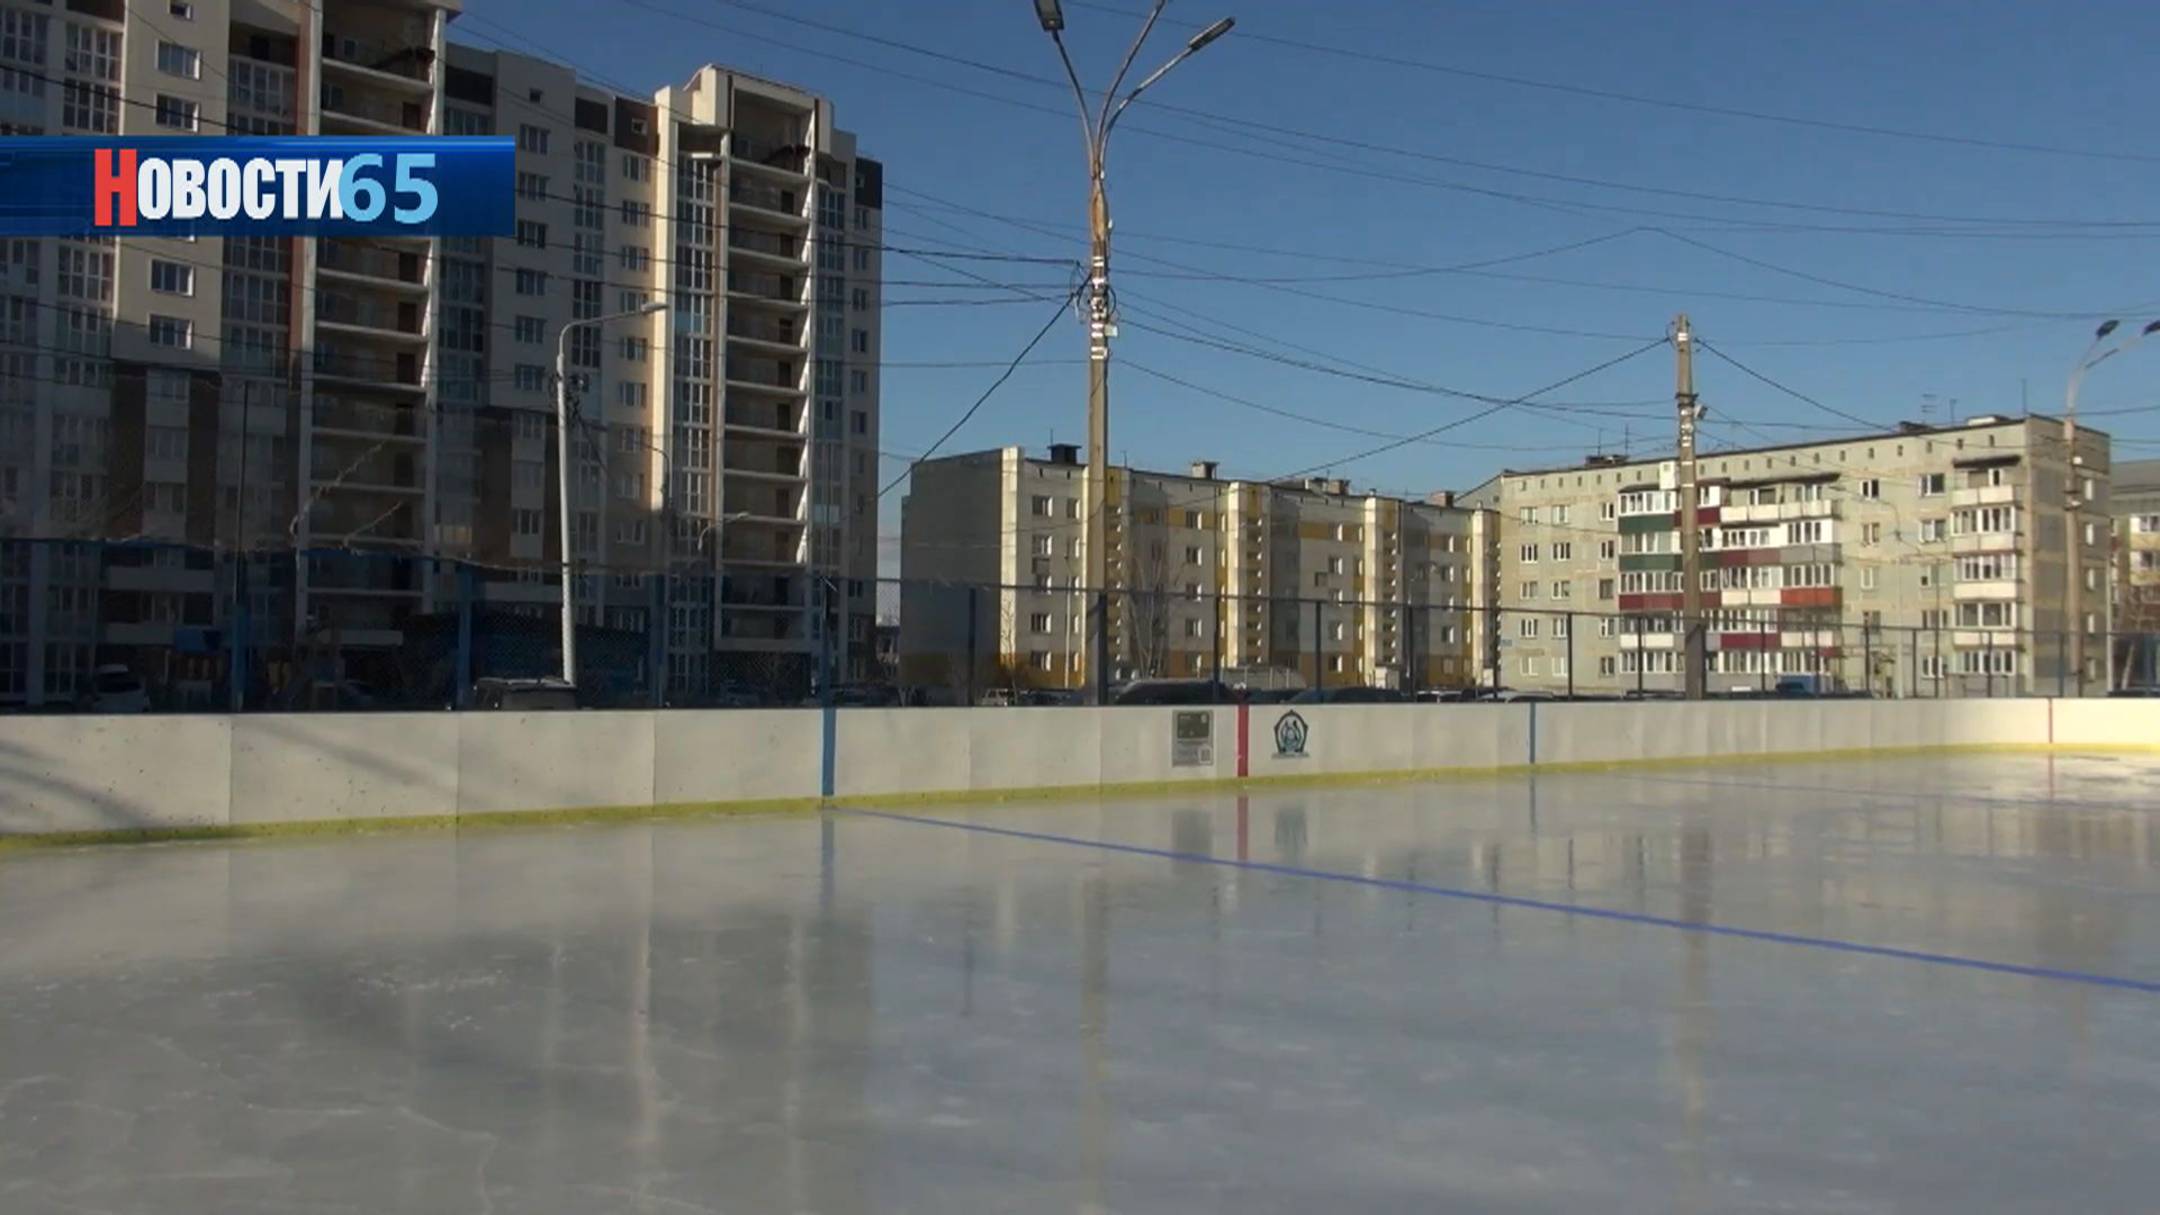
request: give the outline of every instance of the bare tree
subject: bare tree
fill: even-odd
[[[1165,675],[1169,657],[1171,585],[1166,547],[1161,540],[1151,541],[1145,552],[1136,554],[1132,562],[1132,577],[1127,580],[1127,639],[1128,663],[1135,677],[1157,677]]]

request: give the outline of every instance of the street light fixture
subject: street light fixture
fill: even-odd
[[[2066,616],[2072,640],[2072,663],[2077,677],[2079,695],[2083,693],[2086,668],[2084,616],[2082,606],[2083,573],[2081,512],[2086,503],[2083,497],[2082,462],[2076,451],[2076,407],[2085,377],[2094,368],[2160,332],[2160,319],[2148,323],[2133,335],[2103,350],[2102,346],[2122,326],[2119,319],[2107,319],[2095,329],[2094,336],[2075,365],[2067,383],[2063,427],[2068,474],[2066,478]]]
[[[555,363],[559,536],[559,570],[561,585],[561,681],[575,687],[575,626],[572,528],[572,480],[570,472],[573,446],[569,412],[570,393],[567,362],[567,343],[570,332],[581,327],[597,327],[610,322],[661,313],[670,306],[664,301],[652,301],[638,308],[597,317],[570,321],[559,331]]]
[[[1222,18],[1188,40],[1186,46],[1127,93],[1120,94],[1126,77],[1168,2],[1156,0],[1097,107],[1092,105],[1060,36],[1065,24],[1059,0],[1034,0],[1039,23],[1052,40],[1074,91],[1082,128],[1089,179],[1089,218],[1091,245],[1088,280],[1082,289],[1089,337],[1088,456],[1087,478],[1089,504],[1084,525],[1086,580],[1098,597],[1099,610],[1107,612],[1109,582],[1104,519],[1108,485],[1109,343],[1117,335],[1109,276],[1111,220],[1105,184],[1106,144],[1117,121],[1134,100],[1183,61],[1230,31],[1235,19]],[[1106,694],[1107,657],[1100,639],[1107,637],[1106,627],[1094,632],[1097,696]]]

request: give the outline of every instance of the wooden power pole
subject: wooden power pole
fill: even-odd
[[[1672,336],[1676,352],[1677,469],[1682,576],[1683,686],[1685,698],[1692,701],[1704,699],[1706,646],[1701,594],[1701,561],[1698,518],[1699,490],[1696,454],[1697,428],[1700,412],[1692,377],[1692,334],[1686,313],[1675,318]]]

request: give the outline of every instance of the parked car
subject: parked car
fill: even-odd
[[[751,708],[766,707],[774,704],[774,698],[764,689],[756,685],[739,681],[724,681],[714,686],[708,702],[712,708]]]
[[[897,689],[884,684],[853,684],[837,686],[834,690],[833,701],[837,707],[894,707],[899,705],[900,701]]]
[[[1347,685],[1343,686],[1309,688],[1293,696],[1288,703],[1299,704],[1353,704],[1404,703],[1407,698],[1397,689],[1366,686]]]
[[[543,711],[576,709],[579,705],[577,688],[559,679],[515,679],[490,677],[477,680],[474,685],[471,701],[473,709],[509,711]]]
[[[1211,679],[1141,679],[1128,684],[1116,691],[1111,702],[1118,705],[1190,705],[1235,703],[1239,696],[1234,690]]]
[[[1514,703],[1534,701],[1543,702],[1551,702],[1557,699],[1551,692],[1540,689],[1504,689],[1495,693],[1491,698],[1494,702],[1505,703]]]
[[[1028,689],[1021,692],[1018,704],[1030,707],[1054,707],[1078,705],[1082,703],[1079,695],[1076,691],[1057,689]]]
[[[1301,689],[1286,687],[1279,688],[1245,688],[1236,690],[1238,696],[1249,704],[1264,704],[1287,703],[1295,699],[1300,693]]]
[[[977,699],[977,705],[983,707],[1009,707],[1018,703],[1015,690],[1007,687],[992,687],[982,692]]]
[[[139,714],[148,712],[150,707],[147,687],[142,678],[124,665],[111,664],[98,667],[93,674],[91,691],[84,706],[90,712]]]

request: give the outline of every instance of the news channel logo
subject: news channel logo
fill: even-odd
[[[508,236],[514,231],[515,145],[508,137],[327,137],[176,136],[170,137],[36,137],[0,139],[0,236]]]

